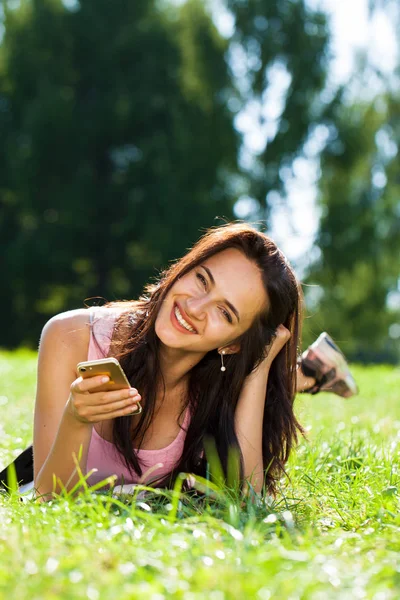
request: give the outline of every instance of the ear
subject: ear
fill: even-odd
[[[240,352],[240,344],[238,343],[233,343],[228,346],[218,348],[218,353],[221,355],[223,351],[225,355],[231,354],[235,354]]]

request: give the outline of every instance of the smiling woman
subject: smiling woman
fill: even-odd
[[[113,350],[144,399],[144,413],[135,425],[132,441],[125,422],[117,419],[107,434],[138,475],[143,473],[136,448],[153,447],[154,439],[163,439],[163,432],[171,432],[170,440],[178,431],[179,418],[191,414],[180,458],[172,475],[172,479],[179,471],[205,473],[204,440],[209,436],[215,440],[222,466],[226,469],[230,450],[236,448],[242,456],[242,477],[253,476],[254,487],[261,489],[264,478],[263,471],[269,466],[265,476],[266,485],[272,488],[274,479],[280,472],[300,428],[293,414],[293,402],[296,385],[296,352],[298,337],[300,295],[298,283],[284,256],[267,236],[244,224],[236,224],[210,230],[199,241],[192,250],[162,275],[158,283],[147,288],[147,295],[137,302],[111,305],[110,308],[125,308],[118,320],[119,335],[113,337]],[[226,372],[220,369],[222,352],[225,357]]]
[[[210,257],[177,281],[168,293],[157,316],[155,327],[156,334],[166,346],[184,348],[182,339],[171,327],[171,322],[179,332],[190,334],[186,342],[193,351],[205,352],[215,349],[215,345],[220,346],[225,342],[229,342],[233,335],[237,337],[249,328],[257,315],[267,303],[267,297],[259,268],[239,250],[235,248],[228,248]]]
[[[63,487],[70,488],[78,481],[73,456],[81,455],[81,469],[88,474],[89,483],[96,483],[114,474],[118,483],[132,484],[144,482],[162,486],[171,486],[179,472],[205,475],[207,462],[207,438],[213,438],[224,472],[228,471],[228,455],[233,450],[240,457],[238,475],[241,481],[250,481],[256,491],[274,492],[276,479],[281,476],[293,444],[302,430],[292,410],[296,388],[318,390],[328,379],[318,381],[312,356],[307,354],[307,378],[296,370],[300,312],[300,288],[293,271],[282,253],[266,235],[245,224],[232,224],[209,230],[186,255],[163,273],[156,284],[149,285],[140,300],[111,303],[101,308],[83,309],[57,315],[44,328],[40,345],[34,435],[34,484],[39,494],[49,497]],[[80,362],[109,356],[118,359],[132,387],[123,390],[99,391],[103,377],[77,378],[76,366]],[[324,359],[319,352],[318,365],[324,365]]]

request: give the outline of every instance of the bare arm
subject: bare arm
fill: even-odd
[[[34,422],[34,481],[39,493],[46,493],[53,490],[53,473],[65,483],[74,471],[73,452],[78,453],[81,444],[87,450],[91,435],[91,426],[74,420],[65,410],[70,392],[70,386],[76,378],[76,363],[87,359],[89,339],[88,314],[85,309],[59,315],[48,322],[42,332],[39,351],[37,388]]]
[[[93,424],[130,413],[140,397],[136,390],[121,390],[109,392],[95,392],[101,381],[101,377],[94,377],[84,381],[80,378],[76,378],[76,363],[87,359],[89,340],[88,311],[84,309],[62,314],[50,320],[44,328],[39,350],[37,394],[36,400],[34,424],[34,479],[35,487],[40,495],[49,495],[54,491],[60,491],[60,486],[53,487],[54,476],[70,489],[77,480],[74,458],[82,448],[81,469],[85,472],[88,452]]]
[[[282,325],[278,328],[276,337],[265,360],[260,364],[258,368],[247,377],[241,392],[235,414],[235,427],[244,462],[244,475],[250,482],[257,493],[261,493],[264,479],[263,475],[262,432],[266,391],[270,367],[274,359],[290,337],[289,331]]]

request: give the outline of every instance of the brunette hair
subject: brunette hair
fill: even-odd
[[[155,322],[160,307],[172,285],[181,277],[213,255],[229,248],[236,248],[259,267],[270,306],[257,316],[251,326],[240,338],[240,351],[236,354],[226,355],[225,362],[228,376],[221,376],[220,368],[221,360],[217,350],[208,352],[190,372],[186,404],[182,411],[189,407],[191,417],[180,461],[172,473],[157,485],[171,485],[179,472],[205,475],[206,462],[204,443],[207,438],[213,438],[223,470],[227,473],[229,452],[234,448],[241,455],[234,425],[235,408],[245,379],[263,358],[279,324],[285,325],[291,332],[291,338],[272,363],[268,380],[264,413],[262,446],[266,488],[271,492],[275,492],[276,482],[282,474],[292,447],[302,429],[293,412],[293,404],[296,387],[296,365],[301,303],[300,288],[293,271],[285,257],[270,238],[247,224],[236,223],[209,229],[187,253],[163,272],[156,283],[148,285],[139,300],[120,303],[108,303],[109,307],[120,306],[125,308],[118,320],[113,335],[111,354],[118,357],[132,385],[138,389],[145,400],[142,413],[133,432],[131,417],[120,417],[113,421],[113,442],[124,458],[128,468],[142,476],[142,472],[132,440],[139,449],[154,414],[159,368],[159,340],[155,332]],[[243,464],[241,459],[241,475],[243,475]]]

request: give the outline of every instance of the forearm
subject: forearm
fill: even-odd
[[[263,485],[263,465],[262,442],[264,409],[266,397],[266,393],[269,371],[269,365],[261,365],[258,369],[247,378],[243,386],[235,413],[235,428],[243,458],[244,466],[244,477],[249,480],[256,492],[260,493]]]
[[[34,480],[35,488],[41,496],[48,495],[54,492],[60,492],[63,486],[67,489],[71,489],[78,480],[75,461],[81,452],[80,467],[85,474],[88,452],[92,431],[92,425],[87,423],[82,423],[72,416],[66,407],[63,414],[57,434],[48,456]],[[56,479],[56,487],[54,487],[54,476]]]

